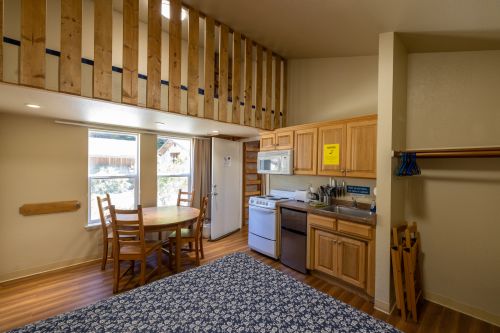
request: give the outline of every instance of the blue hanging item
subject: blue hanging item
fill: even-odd
[[[407,176],[420,175],[421,171],[417,163],[416,157],[417,159],[416,153],[402,152],[400,155],[400,164],[396,172],[396,176]]]

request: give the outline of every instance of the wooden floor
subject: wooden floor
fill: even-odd
[[[106,271],[101,271],[99,262],[82,266],[7,283],[0,285],[0,332],[85,306],[112,295],[112,265],[108,264]],[[425,302],[420,305],[420,319],[418,323],[408,322],[403,321],[395,311],[391,316],[373,309],[373,304],[358,296],[338,286],[330,284],[318,278],[296,272],[271,259],[250,250],[247,246],[247,228],[216,242],[205,242],[205,258],[203,264],[230,253],[239,251],[247,253],[255,257],[269,265],[317,289],[341,300],[375,317],[385,321],[405,332],[493,332],[500,333],[500,328],[430,302]],[[183,259],[187,265],[189,259],[187,255]],[[171,275],[167,271],[164,276]]]

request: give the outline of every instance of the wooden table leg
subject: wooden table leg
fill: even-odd
[[[179,224],[176,229],[176,250],[175,254],[176,258],[175,260],[176,262],[176,271],[178,274],[181,270],[181,262],[180,264],[181,252],[181,228],[180,224]]]

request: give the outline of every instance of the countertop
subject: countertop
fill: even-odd
[[[314,214],[343,220],[362,224],[366,225],[375,226],[376,224],[376,214],[373,214],[373,217],[370,219],[366,219],[354,216],[332,212],[327,211],[316,208],[306,203],[293,200],[289,200],[291,201],[286,201],[278,202],[276,206],[298,210]]]

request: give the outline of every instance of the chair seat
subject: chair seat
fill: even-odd
[[[193,238],[195,237],[195,233],[194,229],[181,228],[181,238]],[[173,231],[168,234],[168,238],[171,239],[175,239],[176,237],[176,231]]]
[[[141,253],[141,247],[138,245],[126,245],[120,247],[120,256],[125,255],[140,255]],[[161,241],[151,240],[146,240],[145,243],[145,248],[146,254],[149,253],[155,249],[159,247],[161,247],[162,243]]]

